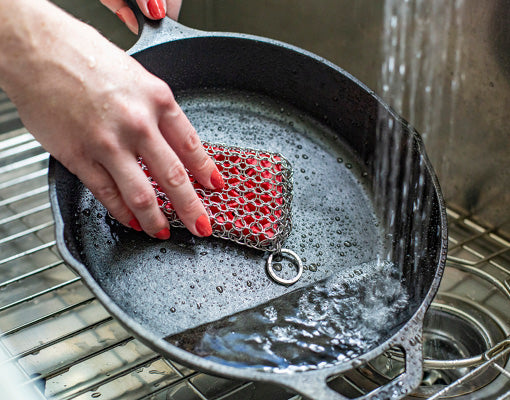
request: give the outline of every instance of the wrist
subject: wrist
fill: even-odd
[[[11,98],[28,83],[35,82],[43,77],[43,73],[48,71],[58,60],[59,54],[65,51],[64,39],[70,34],[68,26],[79,24],[84,25],[62,10],[46,0],[0,0],[0,55],[0,85]]]

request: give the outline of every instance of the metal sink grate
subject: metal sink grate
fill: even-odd
[[[215,377],[195,371],[163,358],[132,337],[98,302],[81,282],[79,277],[63,263],[55,247],[53,220],[47,194],[47,163],[48,155],[21,125],[16,110],[0,91],[0,367],[9,367],[22,375],[20,387],[35,386],[44,395],[40,398],[63,399],[174,399],[179,400],[212,399],[299,399],[300,397],[274,386],[250,382],[239,382]],[[484,228],[466,216],[449,209],[450,227],[450,267],[485,275],[501,290],[510,291],[510,244],[495,232]],[[510,350],[510,337],[486,354],[486,362],[477,368],[496,368],[508,381],[508,392],[499,394],[499,399],[510,398],[510,373],[493,360],[497,357],[506,357]],[[347,377],[338,378],[348,386],[353,397],[362,394],[363,390]],[[440,398],[462,382],[453,382],[432,398]],[[476,374],[476,368],[468,373]]]

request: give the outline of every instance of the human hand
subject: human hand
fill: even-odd
[[[176,102],[167,84],[147,71],[136,61],[104,38],[88,25],[81,23],[47,1],[19,0],[17,19],[11,23],[16,26],[9,30],[10,19],[6,19],[0,29],[5,39],[0,45],[4,59],[0,60],[0,84],[16,105],[23,123],[42,145],[82,181],[118,221],[137,230],[143,230],[152,236],[166,240],[169,236],[168,221],[158,206],[154,192],[144,173],[137,163],[137,157],[142,156],[152,175],[164,189],[185,226],[195,235],[206,236],[211,235],[211,226],[205,208],[190,183],[184,165],[206,187],[213,189],[222,187],[223,181],[212,159],[208,157],[193,127]],[[11,4],[0,0],[0,6]],[[33,20],[45,21],[34,25]],[[9,50],[9,43],[17,47]]]
[[[175,20],[178,18],[182,0],[137,0],[137,4],[146,17],[153,19],[161,19],[166,15]],[[117,15],[118,18],[121,19],[132,32],[136,34],[138,33],[138,23],[133,12],[124,0],[100,0],[103,5],[104,5]]]

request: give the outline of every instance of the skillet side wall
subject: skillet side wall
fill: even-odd
[[[409,135],[413,135],[410,185],[411,193],[407,200],[407,209],[411,210],[417,199],[414,190],[418,184],[420,167],[428,164],[421,140],[413,129],[385,106],[381,105],[371,91],[355,79],[318,60],[278,44],[242,38],[216,36],[184,39],[162,44],[133,54],[147,69],[167,82],[178,98],[179,91],[206,88],[216,88],[254,92],[280,99],[301,110],[335,131],[374,176],[375,135],[379,111],[384,118],[394,118],[401,129],[401,147],[400,164],[402,172],[406,167],[404,156]],[[411,211],[405,215],[397,214],[395,237],[388,245],[404,257],[404,279],[410,298],[410,314],[414,313],[420,306],[430,289],[440,263],[441,233],[440,197],[433,173],[427,168],[425,172],[424,201],[432,202],[428,228],[422,231]],[[403,172],[398,178],[397,187],[402,188],[404,179]],[[413,246],[416,240],[427,245],[420,247]],[[403,201],[401,192],[398,201]],[[403,243],[397,239],[404,237]],[[415,236],[417,231],[421,237]]]

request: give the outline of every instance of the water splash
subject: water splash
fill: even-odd
[[[351,360],[365,353],[383,342],[407,320],[408,299],[407,292],[396,274],[393,264],[372,262],[344,268],[340,272],[310,286],[298,289],[260,306],[179,334],[166,339],[171,343],[203,357],[225,364],[240,367],[250,367],[277,372],[301,371],[322,368]]]

